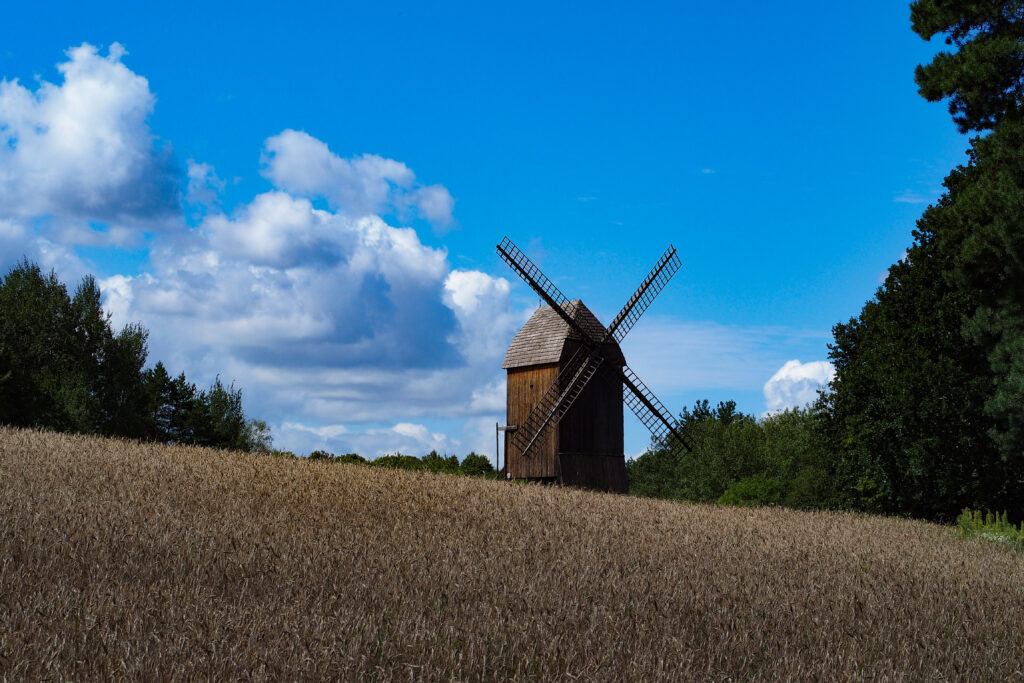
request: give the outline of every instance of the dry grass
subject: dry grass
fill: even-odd
[[[0,429],[0,675],[6,678],[220,678],[635,679],[806,678],[1003,680],[1022,676],[1024,558],[982,542],[964,542],[940,526],[853,515],[709,507],[461,478]]]

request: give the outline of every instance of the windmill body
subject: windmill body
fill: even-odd
[[[606,329],[580,300],[568,300],[528,257],[506,237],[497,247],[498,255],[545,301],[514,338],[506,356],[507,388],[506,464],[508,478],[537,479],[611,491],[626,491],[623,445],[623,404],[629,407],[653,434],[655,443],[672,450],[690,447],[677,421],[626,363],[618,345],[679,267],[675,249],[671,245]]]
[[[506,431],[506,463],[509,476],[518,479],[543,479],[568,485],[620,492],[626,491],[625,465],[623,450],[623,418],[622,381],[614,374],[605,369],[602,381],[589,382],[553,428],[546,431],[526,455]],[[556,383],[560,373],[564,376],[566,365],[583,346],[582,336],[548,305],[541,305],[514,338],[502,366],[507,372],[507,425],[524,424],[533,408]],[[607,331],[578,299],[567,306],[580,327],[593,329],[605,338]],[[607,367],[623,368],[625,362],[618,344],[612,339],[600,345]]]

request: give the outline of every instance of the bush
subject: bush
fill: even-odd
[[[980,538],[1006,544],[1019,551],[1024,551],[1024,522],[1018,527],[1008,521],[1008,516],[1006,512],[993,514],[989,512],[983,515],[980,511],[976,512],[970,509],[964,509],[957,519],[957,524],[961,538]]]
[[[425,469],[424,462],[417,457],[396,453],[394,454],[387,454],[369,462],[371,466],[416,471],[421,471]]]
[[[778,481],[763,474],[755,474],[738,481],[734,482],[716,502],[723,505],[754,506],[777,505],[783,500],[783,489]]]
[[[461,473],[466,475],[479,476],[489,475],[494,473],[494,468],[489,459],[485,456],[471,452],[464,459],[460,467]]]
[[[449,456],[442,456],[433,450],[422,458],[423,469],[433,472],[459,473],[459,463],[458,459],[455,455]]]
[[[734,401],[722,402],[712,409],[705,399],[696,403],[691,411],[685,408],[678,419],[694,450],[673,453],[662,444],[654,444],[651,450],[626,464],[630,494],[702,502],[727,502],[737,504],[778,504],[803,509],[841,507],[844,499],[833,458],[828,449],[820,407],[791,410],[758,419],[736,411]]]

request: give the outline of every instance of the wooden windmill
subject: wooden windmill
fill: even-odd
[[[498,254],[544,301],[512,341],[502,368],[507,369],[507,422],[505,446],[507,474],[510,478],[550,480],[563,484],[621,492],[626,490],[622,404],[628,405],[658,441],[672,448],[690,448],[675,418],[626,364],[619,344],[681,264],[671,245],[606,329],[580,300],[570,301],[506,236],[497,247]]]

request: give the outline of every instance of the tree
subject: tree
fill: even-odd
[[[927,41],[937,34],[945,34],[945,44],[957,47],[957,52],[939,52],[928,65],[918,65],[914,75],[922,96],[932,102],[949,98],[949,110],[961,132],[991,129],[1006,117],[1014,117],[1021,113],[1024,99],[1024,4],[1021,0],[918,0],[910,5],[913,30]]]
[[[442,456],[433,450],[422,458],[422,462],[425,469],[432,472],[438,472],[457,473],[459,470],[459,463],[458,459],[455,455],[449,456]]]
[[[111,328],[110,315],[102,310],[100,290],[93,276],[85,276],[71,298],[53,271],[44,276],[39,266],[24,259],[0,281],[0,423],[180,443],[196,443],[218,447],[269,452],[273,440],[265,421],[247,419],[242,409],[241,389],[224,387],[218,378],[208,391],[198,393],[182,374],[172,380],[161,362],[146,371],[148,330],[138,324],[128,324],[116,335]]]
[[[1006,117],[989,136],[973,140],[968,164],[954,170],[947,180],[950,200],[940,209],[926,214],[942,240],[941,246],[952,262],[946,277],[951,286],[972,294],[976,302],[963,321],[963,333],[983,351],[988,362],[989,390],[984,400],[984,412],[989,421],[988,432],[1000,454],[1000,465],[1009,479],[1001,496],[1013,500],[1024,487],[1024,430],[1024,152],[1024,119]]]
[[[919,220],[914,243],[903,260],[891,267],[885,282],[858,317],[833,327],[834,343],[828,347],[836,372],[828,402],[838,430],[842,467],[855,507],[927,518],[953,519],[965,506],[992,504],[994,448],[986,433],[990,423],[984,414],[984,403],[991,386],[985,350],[962,332],[964,322],[977,306],[977,294],[949,283],[952,262],[935,233],[952,200],[948,195]]]
[[[25,260],[15,266],[0,282],[0,346],[4,352],[5,375],[9,373],[8,379],[0,386],[0,422],[14,425],[48,427],[61,430],[88,431],[90,418],[88,391],[76,359],[73,318],[70,298],[54,272],[44,275],[38,265]]]
[[[241,450],[251,450],[252,445],[249,440],[249,428],[242,407],[242,389],[235,389],[234,384],[225,388],[218,375],[209,389],[200,393],[192,402],[189,425],[192,431],[192,438],[196,444],[217,448]]]
[[[97,394],[99,411],[98,430],[102,434],[123,436],[140,439],[147,438],[152,432],[153,415],[147,400],[146,376],[143,371],[147,355],[148,330],[137,324],[130,324],[125,326],[119,334],[108,336],[104,350]]]
[[[957,52],[943,52],[915,72],[922,96],[932,101],[948,98],[951,113],[961,131],[992,131],[988,136],[972,139],[968,163],[953,170],[944,182],[946,194],[922,215],[906,258],[891,268],[885,283],[857,317],[835,327],[830,354],[837,371],[828,405],[831,418],[828,428],[842,454],[841,469],[858,506],[949,520],[966,506],[1010,510],[1015,519],[1024,516],[1024,454],[1024,226],[1021,219],[1024,202],[1024,135],[1022,101],[1024,94],[1024,3],[989,0],[920,0],[910,7],[914,30],[926,39],[942,32]]]
[[[482,476],[490,474],[494,472],[494,468],[489,458],[471,451],[463,460],[460,466],[460,470],[462,474],[477,476]]]

